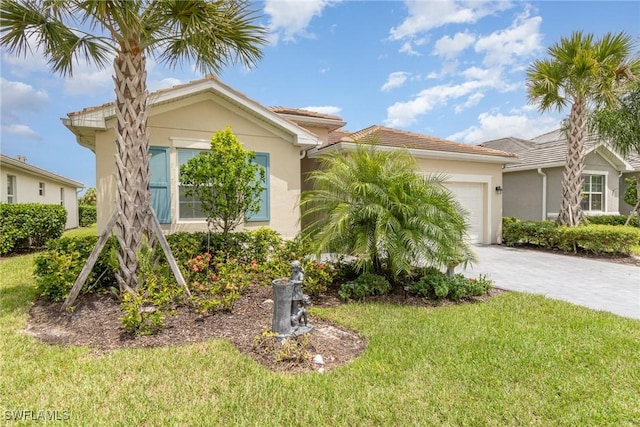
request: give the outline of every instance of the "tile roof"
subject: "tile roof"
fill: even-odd
[[[278,106],[273,106],[268,108],[276,113],[281,114],[293,115],[297,116],[318,118],[334,120],[342,121],[342,118],[339,116],[320,113],[313,111],[302,109],[286,107]]]
[[[222,83],[215,75],[208,74],[204,78],[195,80],[165,88],[152,92],[148,93],[148,98],[152,98],[162,94],[177,90],[178,89],[191,86],[207,81],[212,80],[222,84]],[[95,106],[87,107],[79,111],[67,113],[69,117],[111,107],[115,107],[115,100],[101,105]],[[247,96],[234,89],[235,92],[245,97]]]
[[[403,148],[420,150],[467,154],[472,154],[503,157],[516,157],[516,155],[502,150],[455,142],[442,139],[436,137],[399,130],[378,125],[374,125],[356,132],[340,131],[340,130],[329,133],[329,141],[318,149],[321,149],[342,142],[371,141],[382,146]]]
[[[567,144],[567,139],[564,133],[559,129],[528,140],[519,139],[510,137],[485,142],[480,144],[482,146],[495,149],[503,149],[517,154],[520,158],[520,162],[506,165],[505,169],[525,169],[542,167],[546,167],[564,164],[566,160]],[[594,151],[600,147],[605,147],[609,151],[614,151],[596,136],[598,135],[591,134],[586,138],[584,146],[585,153],[589,153]],[[636,169],[638,167],[633,164],[633,159],[629,156],[624,160]],[[640,164],[640,158],[638,160]]]

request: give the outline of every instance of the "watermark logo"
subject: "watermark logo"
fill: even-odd
[[[5,421],[68,421],[70,418],[70,411],[66,410],[43,410],[21,409],[15,410],[4,410],[2,414]]]

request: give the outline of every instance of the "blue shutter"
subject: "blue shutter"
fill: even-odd
[[[169,180],[169,147],[150,147],[149,151],[150,157],[150,183],[151,205],[155,212],[160,223],[171,223],[171,218],[170,208],[171,204]]]
[[[255,163],[261,166],[265,169],[265,176],[264,189],[260,198],[260,209],[258,212],[247,217],[247,222],[270,221],[270,181],[269,158],[269,153],[255,153]]]

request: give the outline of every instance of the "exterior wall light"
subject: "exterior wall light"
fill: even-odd
[[[501,194],[503,193],[503,188],[499,185],[495,187],[495,189],[496,193],[500,195]]]

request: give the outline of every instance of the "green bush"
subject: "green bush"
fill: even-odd
[[[65,299],[85,264],[98,239],[96,236],[87,236],[83,237],[63,238],[51,241],[46,245],[46,250],[38,254],[35,259],[35,286],[41,296],[45,296],[55,301],[59,301]],[[88,277],[83,290],[87,292],[116,286],[115,274],[118,268],[118,264],[114,254],[118,244],[115,237],[111,237],[107,242]]]
[[[545,247],[554,247],[558,238],[558,228],[555,223],[548,221],[514,221],[504,223],[502,236],[504,244],[508,246],[514,246],[520,244],[527,244]]]
[[[467,278],[461,274],[457,274],[452,276],[448,276],[435,269],[427,272],[419,280],[411,284],[408,291],[420,297],[435,299],[442,299],[446,298],[455,301],[468,297],[484,295],[491,289],[491,282],[483,274],[477,279],[471,279]]]
[[[593,225],[624,225],[627,220],[627,215],[599,215],[597,216],[589,216],[587,219],[588,224]],[[638,227],[638,222],[632,219],[628,225]]]
[[[121,306],[123,315],[120,319],[123,328],[132,334],[148,335],[153,334],[160,330],[164,324],[165,315],[166,311],[173,312],[183,299],[183,287],[177,285],[173,279],[169,270],[166,266],[158,266],[154,261],[155,255],[148,245],[144,244],[138,254],[138,259],[140,287],[136,294],[126,293],[122,296]]]
[[[640,231],[637,227],[617,225],[601,225],[593,224],[576,227],[560,227],[549,221],[536,222],[532,221],[517,221],[505,223],[503,230],[503,241],[507,246],[530,245],[549,248],[557,248],[562,250],[575,252],[582,251],[598,254],[617,254],[628,255],[631,251],[631,247],[640,243]],[[606,216],[612,219],[616,216]],[[611,219],[612,223],[617,220]],[[608,221],[603,218],[603,222]]]
[[[339,295],[341,299],[346,300],[352,299],[357,300],[361,300],[366,297],[378,295],[386,295],[391,289],[391,284],[385,277],[368,272],[365,272],[353,281],[342,285],[339,291]]]
[[[47,241],[55,239],[61,236],[64,230],[67,218],[67,211],[61,205],[49,205],[33,203],[17,204],[0,203],[0,255],[4,255],[15,251],[22,246],[43,247]]]
[[[96,206],[88,205],[79,205],[79,227],[89,227],[97,222],[97,211]]]
[[[629,255],[631,251],[632,246],[640,244],[640,231],[637,227],[625,226],[601,225],[587,225],[589,226],[571,227],[560,227],[560,239],[557,246],[564,251],[576,251],[581,250],[596,254],[618,254]]]

